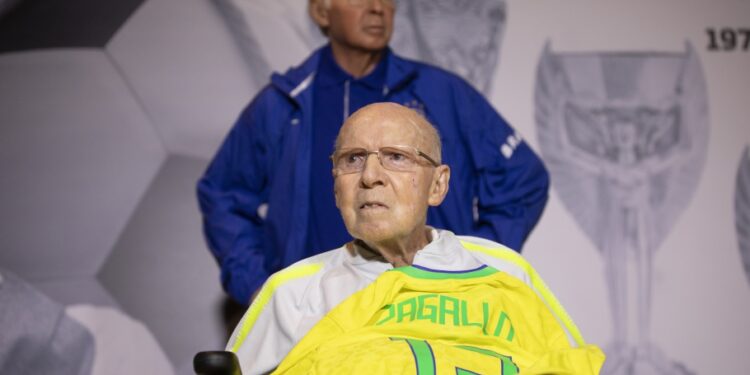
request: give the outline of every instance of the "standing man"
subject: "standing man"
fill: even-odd
[[[400,103],[420,112],[437,127],[443,141],[442,159],[458,172],[450,182],[450,192],[441,206],[429,209],[427,220],[429,224],[463,234],[484,237],[518,250],[540,216],[547,199],[548,175],[540,160],[482,96],[461,78],[435,67],[403,59],[392,53],[388,47],[393,28],[394,0],[309,0],[309,14],[330,41],[300,65],[282,75],[274,74],[270,82],[242,113],[197,186],[208,245],[221,266],[222,285],[238,303],[248,304],[254,291],[274,272],[300,259],[337,247],[351,239],[336,208],[331,188],[333,184],[329,159],[340,125],[351,113],[370,103],[386,101]]]

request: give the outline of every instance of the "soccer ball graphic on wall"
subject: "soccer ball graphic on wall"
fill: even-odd
[[[553,186],[568,211],[602,254],[613,322],[613,340],[606,348],[608,358],[602,374],[690,374],[684,365],[669,359],[656,347],[650,337],[653,256],[677,218],[688,204],[697,185],[705,161],[708,135],[708,108],[705,83],[700,61],[690,45],[681,53],[654,52],[556,53],[547,44],[538,65],[535,96],[537,129],[542,156],[552,175]]]

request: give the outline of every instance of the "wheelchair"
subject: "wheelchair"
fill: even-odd
[[[196,354],[193,359],[193,365],[196,375],[242,375],[238,359],[236,355],[230,351],[203,351]]]

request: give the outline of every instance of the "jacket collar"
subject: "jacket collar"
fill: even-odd
[[[341,84],[348,80],[359,83],[375,90],[380,90],[385,83],[385,79],[387,71],[388,56],[391,52],[389,48],[385,50],[383,57],[369,74],[362,77],[356,78],[341,68],[335,60],[331,47],[328,45],[321,50],[319,63],[315,79],[316,85],[323,86],[333,86]]]
[[[386,77],[386,86],[387,90],[392,91],[397,90],[412,81],[418,75],[417,67],[417,63],[404,59],[392,52],[387,55],[389,60],[388,61]]]

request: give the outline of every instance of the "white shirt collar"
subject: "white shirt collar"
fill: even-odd
[[[413,264],[422,267],[436,270],[459,271],[474,269],[482,265],[478,260],[465,250],[455,235],[449,231],[430,228],[431,240],[423,249],[419,250],[415,256]],[[354,251],[347,249],[346,252],[351,256],[350,263],[356,267],[367,265],[368,271],[376,271],[375,277],[386,270],[394,268],[381,255],[366,247],[358,246],[353,242],[346,245]]]

